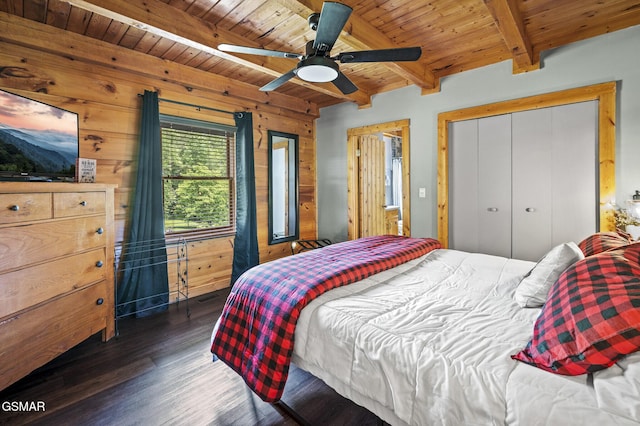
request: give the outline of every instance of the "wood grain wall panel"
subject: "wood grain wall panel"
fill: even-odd
[[[121,160],[101,159],[97,161],[97,178],[100,182],[114,184],[118,185],[118,188],[124,189],[133,187],[135,180],[134,158],[127,160]]]
[[[119,188],[115,190],[115,217],[118,219],[126,219],[127,210],[131,202],[130,198],[132,193],[133,192],[131,188]]]
[[[81,129],[80,132],[81,145],[83,149],[81,153],[82,156],[99,160],[105,159],[120,160],[131,160],[136,155],[138,134],[132,134],[109,132],[96,132],[89,129]]]
[[[265,96],[256,89],[252,100],[247,99],[245,86],[240,86],[243,97],[230,95],[237,89],[231,88],[221,94],[219,77],[211,75],[211,88],[190,86],[192,71],[186,68],[177,70],[184,78],[176,82],[176,70],[172,68],[172,82],[158,77],[156,60],[150,58],[148,63],[139,63],[137,73],[119,69],[107,64],[96,64],[96,56],[81,44],[75,46],[72,61],[65,50],[53,51],[50,44],[44,49],[15,44],[2,38],[0,42],[0,65],[5,71],[0,82],[0,88],[76,112],[80,119],[80,156],[98,159],[97,182],[118,184],[115,194],[115,242],[125,239],[135,176],[139,131],[141,97],[137,96],[147,90],[159,91],[160,98],[227,111],[248,111],[254,114],[254,148],[257,195],[258,236],[261,262],[290,255],[290,245],[286,243],[271,246],[267,244],[268,197],[267,190],[267,130],[275,130],[299,135],[300,238],[308,239],[317,238],[314,119],[318,108],[311,104],[310,115],[294,105],[289,109],[280,102],[260,101]],[[200,295],[228,286],[233,256],[233,236],[188,243],[190,296]],[[233,115],[160,101],[161,113],[217,122],[225,124],[234,124]],[[113,58],[131,58],[114,47]],[[43,27],[39,31],[53,31],[50,37],[55,38],[59,33]],[[87,57],[87,62],[77,59]]]

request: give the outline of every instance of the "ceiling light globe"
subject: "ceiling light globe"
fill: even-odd
[[[299,78],[305,81],[317,83],[331,82],[338,77],[338,65],[330,58],[313,56],[299,62],[295,72]]]

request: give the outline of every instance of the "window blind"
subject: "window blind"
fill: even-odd
[[[235,166],[234,162],[235,128],[218,124],[161,115],[162,154],[165,218],[165,230],[167,234],[226,234],[235,232],[235,193],[234,182]]]

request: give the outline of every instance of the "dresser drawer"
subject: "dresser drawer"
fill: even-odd
[[[54,217],[59,218],[105,213],[105,192],[95,192],[72,192],[64,193],[62,192],[53,194],[53,205]]]
[[[7,316],[24,309],[41,303],[55,297],[105,279],[106,269],[113,265],[106,265],[105,249],[101,248],[92,251],[79,254],[0,275],[0,318]]]
[[[6,317],[0,324],[0,355],[5,362],[0,362],[0,390],[4,388],[94,334],[104,329],[114,315],[109,308],[109,288],[104,281],[75,292],[13,317]]]
[[[0,229],[0,273],[9,269],[14,269],[79,252],[106,246],[105,216],[61,220],[54,222],[39,223]]]
[[[0,195],[0,224],[7,224],[46,219],[52,218],[52,193],[5,193]]]

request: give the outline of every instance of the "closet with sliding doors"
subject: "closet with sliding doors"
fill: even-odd
[[[578,242],[599,228],[598,159],[598,99],[582,102],[516,112],[448,123],[448,232],[450,248],[536,261],[557,244],[569,241]]]

